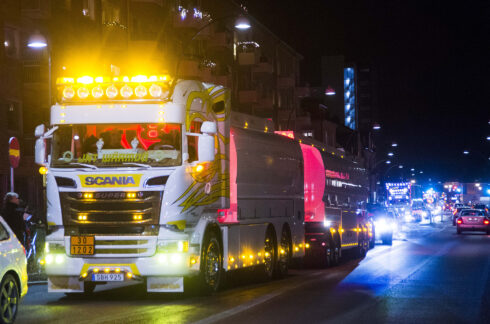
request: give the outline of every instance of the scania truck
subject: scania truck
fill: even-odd
[[[138,282],[145,283],[148,292],[183,292],[185,277],[194,277],[204,291],[216,291],[222,286],[226,273],[233,270],[254,267],[268,278],[286,274],[291,259],[303,257],[305,252],[304,207],[304,175],[302,151],[297,142],[276,134],[270,121],[240,114],[231,110],[229,91],[221,86],[190,80],[173,80],[167,75],[130,76],[83,76],[58,78],[55,104],[51,107],[49,127],[41,125],[36,128],[36,160],[45,170],[48,230],[44,259],[49,292],[91,292],[99,284]]]

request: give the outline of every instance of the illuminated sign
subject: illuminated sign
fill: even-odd
[[[118,174],[113,175],[79,175],[82,187],[136,187],[140,185],[141,174],[134,174],[130,175]]]
[[[325,174],[327,178],[331,178],[347,180],[350,179],[349,173],[346,173],[329,170],[325,170]]]
[[[275,131],[274,133],[293,139],[295,138],[294,136],[294,132],[292,131]]]

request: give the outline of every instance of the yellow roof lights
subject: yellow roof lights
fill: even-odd
[[[94,77],[90,76],[84,76],[76,78],[68,77],[61,77],[57,79],[58,95],[59,102],[86,102],[95,101],[99,102],[103,101],[140,100],[158,100],[165,99],[169,92],[171,81],[169,75],[136,75],[132,76],[113,77],[101,76]]]
[[[77,78],[77,83],[84,84],[92,84],[94,81],[93,77],[87,76],[82,76],[84,77]]]

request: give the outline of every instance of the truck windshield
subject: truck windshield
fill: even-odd
[[[92,124],[60,126],[53,136],[51,167],[87,167],[91,166],[98,167],[133,167],[140,165],[160,167],[165,166],[176,166],[182,164],[181,143],[182,139],[181,132],[181,124]]]

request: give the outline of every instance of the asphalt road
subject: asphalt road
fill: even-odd
[[[145,294],[140,285],[107,290],[99,287],[91,297],[68,297],[63,294],[47,294],[47,285],[33,285],[20,306],[17,323],[239,323],[434,323],[490,323],[490,236],[478,233],[456,235],[455,228],[447,222],[442,224],[409,226],[390,247],[377,245],[364,259],[349,259],[336,268],[292,270],[287,278],[270,282],[261,282],[248,273],[238,273],[231,278],[231,286],[213,296],[201,297],[194,294],[178,295]]]

